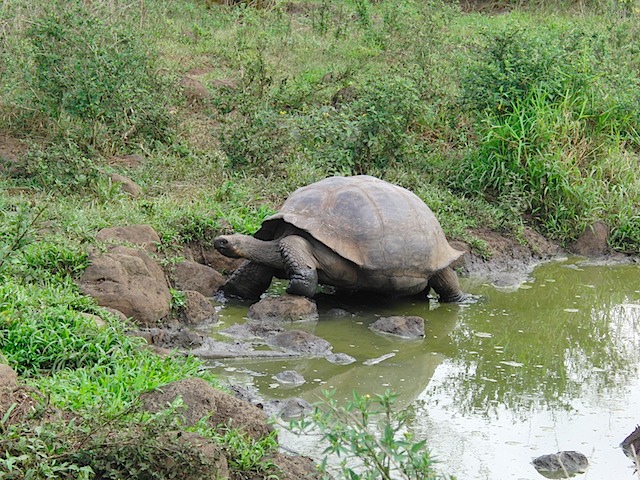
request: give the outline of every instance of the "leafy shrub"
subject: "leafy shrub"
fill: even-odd
[[[251,114],[246,115],[242,121],[228,126],[223,132],[221,138],[221,145],[228,158],[229,166],[234,169],[247,168],[267,175],[281,170],[282,160],[286,158],[288,148],[291,143],[290,133],[284,120],[284,115],[267,108],[262,108]]]
[[[325,397],[315,408],[310,418],[292,423],[293,430],[302,433],[319,431],[324,442],[329,443],[324,454],[333,454],[343,458],[340,464],[340,472],[344,478],[355,480],[379,479],[384,480],[400,479],[405,480],[432,480],[438,478],[424,440],[416,440],[413,434],[407,429],[412,417],[411,409],[397,411],[393,406],[397,395],[388,391],[380,395],[361,395],[354,391],[352,400],[342,407],[333,397],[333,392],[324,392]],[[325,457],[321,465],[326,472],[328,457]]]
[[[413,82],[399,77],[392,77],[385,79],[374,79],[353,94],[355,98],[334,107],[321,107],[305,117],[300,117],[300,134],[303,145],[311,161],[332,173],[347,174],[360,174],[369,172],[373,169],[383,169],[402,163],[404,159],[412,153],[415,143],[412,128],[421,118],[425,107],[420,97],[420,93]]]
[[[611,138],[616,126],[603,117],[606,113],[597,114],[577,109],[575,103],[583,103],[583,98],[567,96],[559,101],[552,101],[545,93],[533,92],[528,98],[511,106],[510,113],[487,118],[484,135],[478,149],[468,156],[453,183],[463,185],[466,192],[481,192],[505,210],[518,215],[529,214],[534,216],[545,231],[553,237],[565,241],[575,239],[587,225],[598,219],[602,219],[615,226],[611,245],[621,249],[635,241],[632,225],[637,224],[637,207],[640,196],[640,176],[624,162],[625,155],[620,150],[619,141]]]
[[[32,46],[33,72],[24,78],[34,93],[34,102],[38,111],[48,118],[52,126],[57,125],[61,133],[74,136],[81,144],[108,152],[134,145],[166,140],[169,133],[169,120],[164,98],[169,93],[155,72],[146,48],[127,26],[107,23],[97,12],[91,11],[80,2],[62,2],[59,8],[56,2],[42,15],[34,19],[26,35]]]
[[[23,157],[15,161],[11,172],[13,177],[27,180],[34,185],[49,190],[53,189],[60,190],[78,190],[94,188],[98,182],[99,174],[98,168],[90,156],[83,152],[74,144],[62,144],[54,143],[47,146],[33,148]]]
[[[574,29],[557,26],[541,26],[533,28],[514,22],[501,27],[494,31],[484,33],[484,40],[471,64],[464,71],[461,80],[461,99],[463,104],[472,109],[500,114],[510,111],[513,104],[524,100],[534,91],[543,91],[552,101],[564,95],[566,91],[577,91],[590,83],[596,75],[595,68],[601,59],[602,39],[597,36]]]
[[[640,118],[635,107],[640,101],[638,75],[612,57],[610,41],[598,28],[589,32],[577,27],[539,26],[527,32],[516,23],[487,36],[488,42],[462,83],[462,98],[468,107],[478,112],[483,120],[479,129],[481,136],[477,149],[468,155],[455,176],[449,178],[450,185],[466,193],[480,192],[508,212],[532,215],[547,234],[563,241],[571,241],[595,220],[601,219],[613,226],[612,247],[623,249],[633,242],[634,214],[619,201],[621,188],[628,203],[636,206],[640,187],[640,177],[625,162],[627,149],[637,149]]]

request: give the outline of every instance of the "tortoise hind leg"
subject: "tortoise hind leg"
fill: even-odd
[[[429,279],[428,286],[434,290],[439,296],[439,301],[447,303],[464,302],[468,296],[461,291],[457,275],[453,269],[449,267],[447,267],[437,272]]]
[[[269,287],[275,272],[273,268],[250,261],[246,261],[233,273],[221,288],[221,291],[227,296],[238,297],[250,300],[255,300],[260,298],[261,294],[265,292]]]

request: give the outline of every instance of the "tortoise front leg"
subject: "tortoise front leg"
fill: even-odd
[[[447,267],[437,272],[430,278],[428,283],[427,292],[429,287],[433,289],[439,296],[439,301],[448,303],[463,302],[469,297],[461,291],[457,275],[453,269],[449,267]]]
[[[312,251],[312,247],[308,241],[302,237],[294,235],[284,237],[280,240],[279,244],[284,264],[286,274],[289,279],[289,285],[287,289],[287,293],[295,295],[305,296],[311,298],[315,296],[318,285],[318,279],[317,264]]]
[[[273,268],[250,261],[246,261],[233,273],[221,288],[222,292],[227,296],[238,297],[250,300],[255,300],[260,298],[261,294],[265,292],[269,287],[275,272]]]

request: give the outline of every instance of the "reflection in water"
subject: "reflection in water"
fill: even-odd
[[[291,326],[307,329],[331,342],[336,353],[343,352],[357,358],[356,364],[336,366],[323,359],[276,361],[230,361],[215,370],[234,381],[254,383],[267,398],[301,397],[315,402],[321,390],[336,388],[338,398],[350,398],[352,389],[371,394],[390,389],[401,394],[400,403],[403,407],[418,400],[425,405],[418,408],[414,428],[420,437],[425,437],[442,463],[442,471],[457,475],[458,479],[542,479],[529,463],[533,457],[562,450],[579,450],[590,458],[590,469],[581,478],[606,479],[632,478],[633,468],[617,446],[640,421],[640,267],[632,265],[589,267],[567,262],[545,265],[535,270],[533,279],[515,291],[503,291],[488,285],[471,286],[471,293],[483,296],[483,302],[466,306],[430,304],[423,302],[378,300],[365,306],[340,305],[355,314],[353,318],[321,316],[320,322]],[[427,337],[421,341],[405,341],[373,334],[367,326],[379,317],[391,315],[421,315],[426,321]],[[283,369],[299,371],[308,381],[300,387],[284,388],[271,378]],[[365,366],[364,361],[391,353],[396,355],[374,366]],[[223,310],[224,327],[240,319]],[[335,306],[319,300],[321,312]]]
[[[586,389],[598,393],[614,393],[625,388],[636,375],[637,353],[640,346],[640,310],[631,304],[634,291],[627,290],[623,278],[639,274],[637,268],[619,267],[610,269],[609,275],[603,275],[601,269],[549,266],[538,268],[533,281],[517,292],[504,294],[485,287],[479,292],[488,299],[476,308],[462,311],[460,326],[451,336],[453,351],[448,352],[457,372],[446,385],[445,390],[456,399],[462,412],[472,412],[490,415],[499,406],[507,407],[516,415],[529,415],[531,411],[539,408],[570,409],[572,399],[582,397]],[[636,289],[640,287],[636,278]]]

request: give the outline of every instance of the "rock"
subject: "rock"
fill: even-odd
[[[634,460],[637,458],[640,458],[640,426],[637,426],[635,430],[628,436],[624,439],[620,445],[625,455]]]
[[[140,246],[148,252],[154,253],[157,252],[157,246],[160,242],[160,238],[153,228],[149,225],[132,225],[128,226],[122,226],[106,228],[99,231],[95,239],[102,242],[120,244],[126,243]]]
[[[325,340],[310,333],[299,330],[289,330],[278,334],[266,340],[267,344],[271,346],[280,348],[285,351],[290,352],[294,352],[306,356],[312,356],[316,357],[328,354],[332,348],[331,344]]]
[[[195,378],[189,378],[173,382],[141,395],[140,399],[145,410],[155,413],[164,409],[178,398],[182,398],[183,406],[177,413],[182,416],[186,426],[195,426],[201,419],[206,417],[207,424],[214,428],[225,427],[236,428],[243,431],[251,438],[257,440],[265,437],[271,433],[273,429],[267,422],[267,418],[259,408],[238,399],[213,387],[203,379]]]
[[[392,353],[385,354],[379,357],[369,359],[363,362],[363,365],[369,366],[376,365],[390,358],[393,358],[396,354],[392,352]]]
[[[225,282],[225,277],[213,268],[191,261],[184,261],[175,265],[171,270],[171,277],[177,289],[184,290],[191,290],[196,291],[207,297],[213,297],[218,288]]]
[[[273,378],[279,382],[285,385],[298,386],[307,383],[305,379],[302,375],[295,371],[291,370],[287,370],[277,373]]]
[[[120,321],[125,322],[127,321],[127,317],[125,314],[118,310],[114,308],[106,307],[101,307],[109,313],[117,317]]]
[[[345,353],[333,353],[326,356],[326,360],[333,364],[340,365],[346,365],[351,364],[356,362],[355,358]]]
[[[356,89],[352,86],[347,86],[339,89],[331,98],[331,102],[333,107],[337,108],[346,104],[353,102],[357,97],[357,93]]]
[[[276,478],[280,480],[320,480],[329,478],[326,475],[319,471],[312,459],[302,456],[298,456],[286,455],[282,453],[275,453],[264,457],[265,462],[271,462],[275,465],[269,469],[262,478]]]
[[[554,454],[544,455],[533,459],[532,463],[538,472],[542,475],[548,478],[566,478],[586,471],[588,467],[588,460],[586,456],[576,451],[562,451]]]
[[[312,412],[314,408],[305,400],[297,397],[284,400],[271,400],[264,403],[263,408],[265,412],[270,416],[274,415],[285,420],[290,420],[302,417]]]
[[[208,337],[204,337],[203,345],[186,353],[206,359],[235,358],[287,358],[300,357],[301,354],[290,351],[284,351],[266,350],[263,348],[256,349],[255,346],[248,342],[230,342],[218,341]]]
[[[155,326],[170,313],[171,294],[162,269],[144,252],[136,249],[118,246],[103,255],[91,255],[89,264],[79,281],[79,286],[84,293],[95,298],[100,306],[116,309],[142,326]]]
[[[248,340],[263,339],[271,337],[278,333],[283,332],[284,328],[273,323],[250,321],[244,324],[235,324],[218,332],[237,340]]]
[[[254,304],[249,308],[248,317],[252,319],[264,321],[267,320],[272,320],[292,322],[301,321],[314,321],[318,319],[318,313],[316,303],[307,297],[285,294],[278,297],[266,297]]]
[[[140,186],[127,177],[116,173],[110,173],[109,177],[114,184],[119,184],[122,191],[128,194],[134,198],[138,197],[142,194],[142,190]]]
[[[468,232],[486,245],[486,253],[484,257],[473,252],[470,246],[459,242],[452,242],[452,246],[458,250],[467,251],[453,266],[460,269],[467,275],[475,277],[484,277],[487,282],[500,286],[516,287],[529,278],[535,266],[543,262],[562,255],[563,251],[559,246],[546,239],[529,227],[525,227],[521,233],[521,241],[513,237],[506,236],[486,228],[474,229]]]
[[[603,221],[597,221],[592,225],[587,227],[577,240],[571,247],[571,250],[575,253],[579,255],[591,257],[605,255],[608,251],[609,228]]]
[[[17,375],[15,371],[8,365],[4,364],[0,364],[0,388],[7,387],[13,387],[17,385]]]
[[[207,323],[218,323],[218,317],[214,306],[208,301],[206,297],[199,292],[195,291],[186,291],[185,294],[186,295],[185,304],[180,311],[181,321],[187,325],[193,325]]]
[[[398,336],[411,339],[424,338],[425,334],[424,323],[424,318],[417,316],[393,316],[389,317],[382,317],[368,327],[375,332]]]
[[[165,328],[150,328],[131,332],[133,336],[144,338],[147,343],[152,346],[170,349],[178,348],[181,349],[191,349],[198,348],[205,344],[207,337],[184,328],[175,329]]]
[[[80,315],[86,319],[92,322],[96,327],[101,329],[105,327],[107,325],[105,321],[100,316],[92,314],[85,312],[80,312]]]
[[[327,315],[335,317],[353,317],[354,315],[346,310],[339,308],[333,308],[326,311]]]
[[[0,364],[0,424],[4,434],[4,429],[11,425],[24,425],[28,422],[32,424],[50,423],[55,419],[59,417],[59,411],[51,406],[47,400],[48,397],[38,390],[32,387],[18,383],[17,373],[8,365],[4,364]],[[0,438],[5,438],[0,434]]]
[[[220,89],[234,90],[238,88],[237,82],[232,79],[226,78],[216,79],[211,80],[210,85],[215,88]]]
[[[116,165],[123,165],[132,168],[136,168],[141,165],[145,160],[145,156],[138,154],[126,154],[128,155],[115,156],[110,159],[110,163]]]

